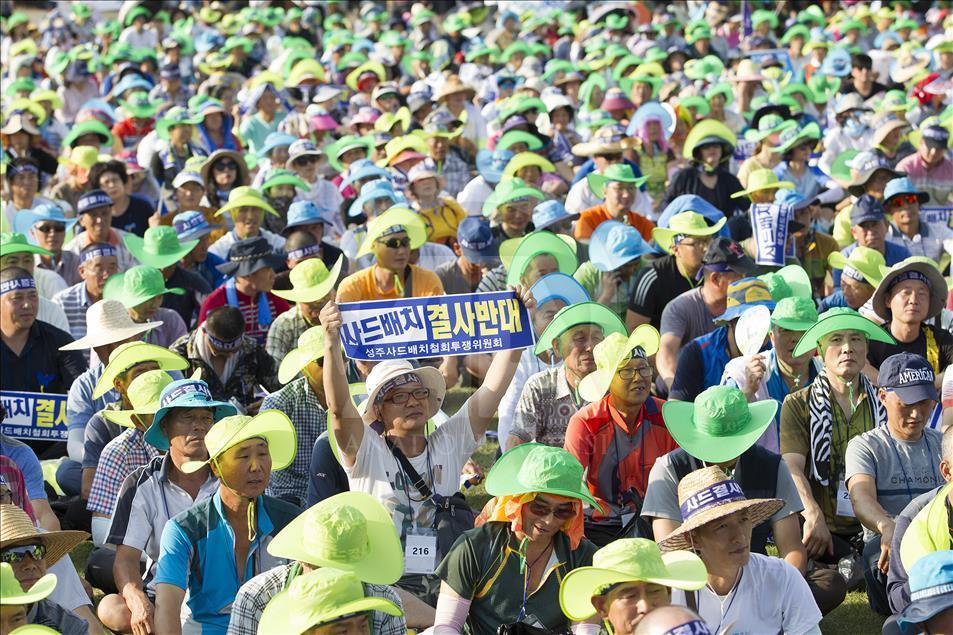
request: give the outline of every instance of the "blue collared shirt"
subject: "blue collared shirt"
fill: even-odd
[[[224,514],[219,490],[210,498],[197,503],[187,510],[173,517],[163,528],[155,584],[169,584],[188,591],[188,604],[194,621],[202,625],[202,633],[226,635],[232,603],[244,581],[287,561],[268,555],[267,547],[273,537],[300,513],[300,509],[289,503],[267,496],[259,496],[256,502],[257,531],[255,540],[250,544],[243,573],[239,574],[235,562],[235,535]]]

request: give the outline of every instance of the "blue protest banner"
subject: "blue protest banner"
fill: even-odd
[[[67,417],[66,413],[67,395],[59,394],[6,391],[0,391],[0,401],[5,412],[5,417],[0,427],[0,432],[7,436],[20,439],[32,440],[66,441],[67,437]]]
[[[753,204],[749,210],[750,219],[756,251],[755,260],[758,265],[785,266],[785,247],[787,243],[788,225],[793,213],[793,208],[789,205],[763,204]]]
[[[352,359],[372,361],[391,359],[407,359],[464,355],[530,347],[535,344],[533,329],[527,310],[512,291],[452,295],[347,303],[340,304],[343,322],[341,336],[346,355]]]

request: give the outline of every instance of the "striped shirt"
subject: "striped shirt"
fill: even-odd
[[[83,338],[87,334],[86,311],[93,303],[87,291],[85,281],[73,285],[59,292],[51,300],[62,307],[66,315],[71,334],[75,340]],[[84,352],[88,355],[88,350]]]
[[[297,338],[312,326],[302,316],[299,308],[296,306],[280,314],[271,325],[268,331],[265,347],[267,353],[279,364],[289,352],[297,346]]]

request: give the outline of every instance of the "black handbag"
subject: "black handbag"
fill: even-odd
[[[441,558],[448,554],[458,537],[468,530],[473,529],[476,515],[467,502],[462,492],[456,492],[450,496],[444,496],[433,493],[402,451],[385,436],[385,441],[404,472],[421,495],[432,500],[436,506],[434,526],[437,536],[437,547]]]
[[[548,629],[529,625],[521,622],[510,624],[505,624],[498,626],[497,635],[562,635],[563,631],[552,631]]]

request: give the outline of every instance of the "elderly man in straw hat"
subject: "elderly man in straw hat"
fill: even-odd
[[[3,584],[2,604],[6,605],[9,599],[24,593],[29,595],[34,604],[27,609],[27,623],[51,626],[64,635],[84,635],[92,629],[96,632],[101,632],[98,623],[92,615],[90,624],[74,613],[46,598],[53,592],[57,576],[47,573],[48,569],[86,539],[89,535],[80,531],[66,531],[38,532],[27,513],[13,505],[1,504],[0,512],[0,580]]]
[[[587,620],[597,614],[602,618],[606,631],[623,635],[631,633],[651,611],[671,604],[671,588],[696,591],[704,587],[707,577],[703,562],[695,553],[676,551],[663,554],[655,543],[645,538],[622,538],[609,544],[594,553],[592,566],[582,567],[569,572],[560,584],[560,604],[566,616],[576,621]]]
[[[876,394],[875,387],[862,373],[870,340],[893,342],[893,338],[872,322],[849,308],[833,308],[820,315],[818,321],[804,333],[792,353],[796,357],[816,348],[825,366],[812,384],[789,395],[783,402],[780,419],[780,450],[794,478],[804,508],[802,538],[808,557],[831,565],[843,558],[853,555],[852,539],[860,533],[860,526],[851,507],[844,474],[847,445],[851,439],[886,422],[886,413]]]
[[[459,491],[461,470],[483,440],[484,434],[516,370],[522,351],[518,349],[495,353],[484,382],[455,415],[429,436],[425,436],[426,423],[439,409],[446,391],[446,383],[438,370],[430,367],[413,368],[408,361],[390,360],[377,364],[366,379],[368,398],[359,412],[351,398],[344,365],[340,334],[342,319],[339,307],[332,300],[321,311],[321,321],[325,331],[325,344],[323,381],[331,418],[330,432],[334,438],[352,490],[367,492],[377,497],[390,509],[403,542],[411,535],[416,540],[435,528],[435,502],[403,475],[408,467],[416,471],[422,488],[446,499]],[[401,581],[401,586],[432,603],[436,600],[435,578],[431,575],[438,561],[434,557],[431,563],[422,562]],[[517,296],[531,312],[535,310],[535,301],[527,289],[516,287]],[[376,425],[383,434],[369,432],[368,425]],[[431,551],[436,556],[435,542]]]
[[[106,543],[115,547],[116,558],[113,570],[118,594],[107,595],[99,604],[98,613],[104,624],[114,632],[154,632],[155,574],[159,553],[159,543],[165,523],[171,518],[214,494],[219,486],[208,467],[188,475],[181,468],[188,461],[205,461],[208,457],[203,439],[214,422],[236,412],[233,405],[212,400],[209,391],[179,392],[164,404],[160,401],[161,392],[174,382],[164,371],[150,371],[134,382],[133,389],[143,381],[153,384],[155,401],[145,408],[111,413],[110,417],[123,425],[130,425],[137,419],[152,420],[143,437],[149,445],[166,452],[133,471],[125,478],[119,491]],[[140,567],[143,554],[149,556],[146,574],[142,575]],[[201,388],[203,381],[186,380],[175,385],[193,382]],[[143,414],[150,409],[156,414]]]
[[[750,552],[752,529],[778,512],[785,504],[780,499],[747,499],[738,483],[730,479],[720,467],[707,467],[692,472],[679,482],[678,495],[682,525],[659,543],[663,552],[682,550],[693,551],[699,555],[708,573],[706,586],[697,592],[674,590],[672,604],[686,605],[699,613],[713,632],[722,632],[723,627],[732,632],[820,634],[821,613],[814,602],[807,584],[800,572],[785,560]]]
[[[433,100],[445,108],[453,117],[464,122],[462,133],[458,141],[463,148],[472,154],[486,145],[486,122],[480,110],[472,101],[476,91],[470,86],[464,83],[458,75],[450,75],[436,93]]]
[[[662,540],[681,525],[681,515],[678,506],[678,482],[694,470],[710,465],[729,471],[747,496],[753,498],[780,498],[786,504],[771,516],[765,524],[753,530],[750,551],[766,555],[766,544],[772,535],[780,557],[805,575],[814,598],[823,613],[827,614],[843,602],[848,588],[838,572],[832,569],[816,567],[809,572],[805,550],[802,544],[798,514],[803,509],[789,469],[778,454],[757,443],[773,425],[778,403],[771,398],[749,404],[740,390],[730,386],[715,386],[705,391],[692,403],[669,401],[662,406],[662,413],[667,427],[680,448],[660,458],[651,469],[642,514],[651,521],[656,540]]]
[[[941,388],[942,372],[953,363],[953,335],[947,330],[930,323],[941,313],[948,293],[948,287],[935,262],[925,257],[914,256],[899,263],[888,270],[882,270],[883,276],[871,300],[875,314],[887,322],[886,328],[896,340],[895,344],[872,342],[867,357],[871,366],[878,368],[885,359],[899,352],[914,353],[927,359],[936,376],[936,387]]]
[[[384,506],[370,495],[356,492],[345,492],[327,499],[311,507],[279,532],[268,548],[269,553],[288,560],[288,564],[283,564],[262,573],[242,585],[232,606],[228,635],[254,635],[258,632],[263,613],[273,598],[291,587],[297,579],[319,569],[333,569],[353,573],[362,584],[365,596],[386,599],[400,608],[405,600],[419,601],[402,591],[389,586],[398,580],[404,569],[403,553],[390,515]],[[375,611],[369,614],[370,633],[384,635],[404,635],[408,629],[404,616]],[[434,617],[430,609],[430,621]]]
[[[293,461],[296,450],[296,434],[292,424],[284,413],[270,409],[252,417],[241,415],[226,417],[213,426],[204,438],[209,460],[187,462],[181,468],[184,473],[194,473],[209,465],[220,484],[217,492],[166,523],[163,529],[156,578],[155,632],[160,633],[204,632],[225,634],[229,621],[228,610],[242,584],[253,576],[280,563],[266,551],[271,540],[299,514],[299,509],[287,502],[264,495],[272,470],[284,469]],[[169,403],[182,393],[201,391],[201,386],[193,384],[171,385],[163,392],[162,402]],[[183,625],[179,615],[187,593],[191,615]]]
[[[582,379],[577,386],[580,397],[590,403],[572,416],[566,431],[565,448],[576,457],[587,471],[586,484],[604,511],[586,510],[586,536],[598,546],[604,546],[616,538],[637,535],[648,537],[652,535],[647,526],[639,526],[638,520],[648,481],[645,466],[653,464],[656,459],[677,447],[661,419],[662,401],[650,395],[653,370],[648,360],[658,350],[659,334],[651,325],[642,325],[628,336],[612,332],[592,349],[597,369]]]

